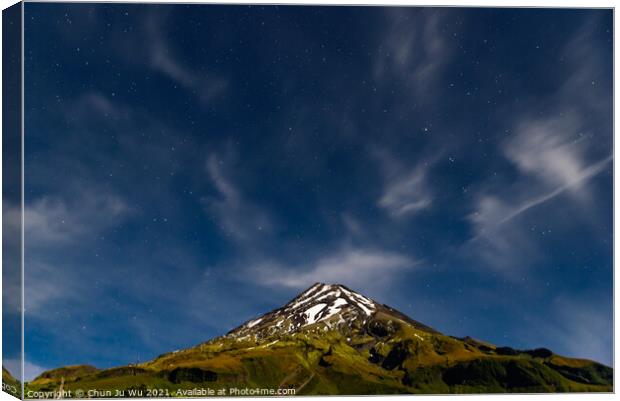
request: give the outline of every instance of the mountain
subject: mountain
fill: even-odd
[[[91,396],[110,396],[104,391],[123,390],[125,395],[150,396],[155,388],[160,396],[206,396],[202,389],[221,390],[227,395],[245,395],[236,391],[259,388],[262,395],[274,395],[277,390],[294,389],[296,394],[357,394],[555,392],[613,392],[613,369],[593,361],[563,357],[543,348],[524,350],[502,347],[467,337],[457,338],[445,335],[389,307],[364,296],[344,286],[317,283],[280,308],[244,323],[226,334],[191,348],[164,354],[149,362],[102,370],[85,365],[57,369],[43,373],[27,385],[28,389],[46,391],[58,389],[62,382],[64,390],[97,389]]]

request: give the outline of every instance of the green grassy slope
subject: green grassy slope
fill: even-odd
[[[83,366],[62,368],[44,373],[27,386],[32,390],[57,390],[64,376],[64,389],[98,390],[157,389],[164,391],[163,396],[181,396],[186,394],[177,390],[197,388],[228,389],[232,387],[287,388],[295,388],[297,394],[364,394],[529,392],[609,392],[613,390],[612,369],[592,361],[562,357],[544,349],[519,351],[486,343],[469,338],[458,339],[413,325],[393,314],[380,312],[366,325],[348,330],[327,330],[323,323],[308,326],[299,332],[256,340],[251,338],[241,340],[227,337],[217,338],[196,347],[163,355],[147,363],[104,370]]]
[[[20,398],[21,389],[21,385],[20,381],[15,378],[5,367],[2,367],[2,390],[18,398]]]

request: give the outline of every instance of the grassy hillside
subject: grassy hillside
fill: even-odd
[[[469,338],[458,339],[416,326],[389,313],[377,313],[366,325],[345,330],[330,330],[322,323],[307,326],[299,332],[265,338],[239,338],[220,337],[190,349],[165,354],[147,363],[102,370],[87,366],[68,367],[46,372],[27,385],[28,389],[47,391],[57,389],[64,377],[64,390],[126,390],[140,390],[143,397],[148,389],[158,389],[163,396],[183,396],[192,395],[182,391],[197,388],[223,389],[238,388],[296,389],[296,394],[388,394],[421,393],[429,394],[511,392],[612,392],[612,369],[592,361],[562,357],[544,349],[522,351],[496,346]]]
[[[15,378],[5,367],[2,367],[2,385],[3,383],[2,390],[16,397],[21,398],[20,395],[21,389],[21,385],[20,381]]]

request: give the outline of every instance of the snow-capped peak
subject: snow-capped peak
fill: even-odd
[[[328,328],[336,328],[344,325],[362,325],[374,314],[378,306],[374,301],[341,285],[333,284],[316,283],[282,307],[260,317],[249,321],[228,333],[228,337],[242,338],[254,336],[263,337],[281,333],[290,333],[315,324],[322,323]]]
[[[370,299],[351,290],[341,285],[329,285],[321,283],[316,283],[282,308],[289,312],[296,312],[301,308],[308,306],[314,308],[317,304],[325,306],[319,312],[324,311],[321,321],[343,308],[347,305],[362,310],[366,316],[372,315],[376,308],[375,302]],[[328,313],[327,309],[333,309]]]

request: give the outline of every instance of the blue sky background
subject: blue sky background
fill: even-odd
[[[15,207],[21,200],[21,66],[21,5],[17,4],[2,11],[2,99],[11,99],[2,103],[2,194],[3,200],[2,243],[2,354],[3,366],[10,366],[12,375],[19,380],[21,379],[21,370],[19,362],[22,348],[21,289],[21,228],[20,224],[21,216],[19,208]]]
[[[26,4],[26,380],[46,368],[83,363],[105,367],[147,360],[165,352],[195,345],[282,304],[316,281],[343,283],[449,335],[474,337],[517,348],[547,347],[561,354],[612,362],[612,12],[608,10],[187,6],[63,4]]]

